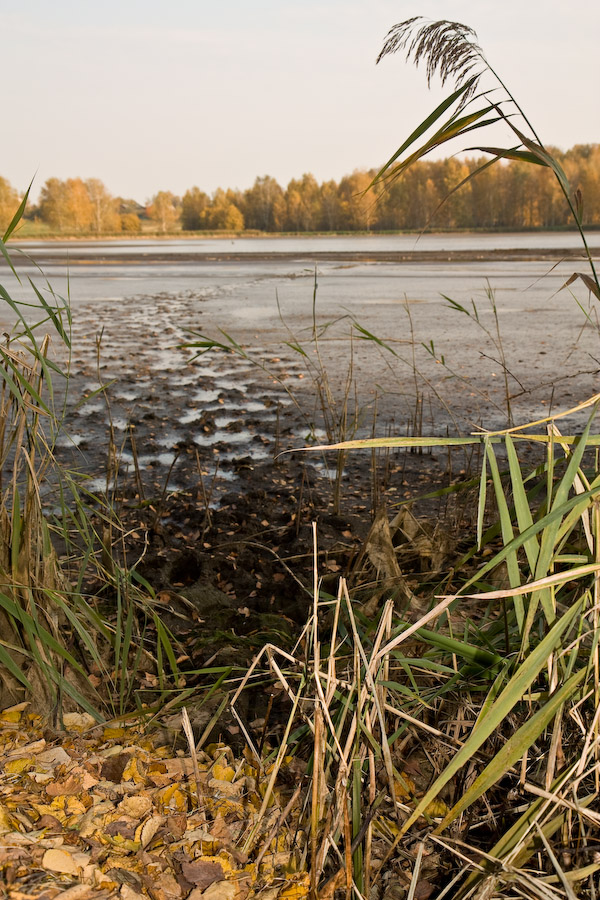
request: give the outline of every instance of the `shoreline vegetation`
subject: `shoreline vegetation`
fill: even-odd
[[[443,231],[557,229],[573,225],[559,187],[549,167],[531,166],[527,159],[504,156],[501,163],[490,168],[489,158],[480,156],[416,161],[397,179],[381,180],[377,169],[356,170],[340,179],[319,183],[310,172],[290,181],[285,188],[269,175],[258,177],[250,189],[219,188],[210,195],[195,185],[180,196],[163,189],[142,204],[135,199],[113,196],[99,178],[49,178],[42,187],[37,204],[29,203],[21,223],[21,236],[32,239],[56,236],[148,236],[151,232],[163,236],[188,233],[211,234],[312,234],[421,232],[434,224]],[[580,144],[564,152],[550,149],[564,170],[575,193],[586,197],[581,220],[586,227],[600,227],[600,144]],[[0,177],[0,229],[7,226],[23,198],[4,177]]]
[[[11,243],[28,242],[52,243],[69,242],[94,245],[107,242],[137,241],[142,242],[147,240],[164,241],[178,240],[183,241],[237,239],[251,240],[256,239],[283,240],[291,238],[302,239],[352,237],[367,237],[372,238],[411,235],[418,237],[424,234],[460,235],[545,234],[576,234],[578,230],[574,226],[502,227],[483,227],[408,229],[401,229],[373,231],[351,231],[347,230],[333,231],[289,231],[273,232],[254,230],[232,231],[191,231],[175,230],[163,232],[150,228],[145,228],[140,232],[129,234],[117,231],[99,234],[49,230],[35,231],[26,224],[11,237]],[[600,231],[600,224],[586,228],[588,232]]]

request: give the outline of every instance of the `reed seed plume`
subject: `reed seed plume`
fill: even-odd
[[[443,20],[430,22],[417,15],[392,27],[388,33],[381,51],[377,59],[377,64],[388,54],[405,51],[407,61],[412,60],[417,67],[421,62],[425,62],[428,87],[436,75],[439,75],[442,86],[449,80],[455,80],[457,89],[471,81],[468,89],[462,98],[461,104],[463,107],[474,94],[481,76],[488,66],[481,48],[477,42],[477,34],[473,29],[458,22]]]

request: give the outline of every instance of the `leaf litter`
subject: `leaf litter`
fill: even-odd
[[[175,749],[179,733],[165,729],[146,734],[143,723],[98,725],[88,714],[68,713],[63,716],[65,733],[46,732],[41,717],[28,712],[26,702],[0,712],[0,877],[4,896],[16,900],[80,900],[119,897],[128,900],[149,896],[153,900],[200,900],[245,900],[259,895],[267,900],[294,900],[307,895],[309,878],[305,864],[305,835],[299,827],[300,797],[286,782],[275,786],[266,816],[259,816],[270,771],[261,772],[249,754],[236,759],[230,747],[217,742],[200,751]],[[239,850],[251,830],[257,831],[249,853]],[[290,758],[285,765],[296,767],[303,764]]]

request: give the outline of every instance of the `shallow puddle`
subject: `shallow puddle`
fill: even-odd
[[[113,398],[117,400],[122,400],[127,402],[131,402],[136,400],[140,397],[139,391],[135,390],[116,390],[112,392]]]
[[[80,407],[76,411],[77,415],[82,416],[89,416],[93,414],[101,412],[105,409],[105,404],[102,400],[98,402],[86,403]]]
[[[86,442],[86,436],[75,433],[69,433],[71,434],[59,436],[56,441],[56,446],[66,448],[79,447]]]
[[[115,429],[121,431],[125,431],[129,428],[130,422],[129,420],[123,417],[115,417],[113,416],[111,420],[108,416],[105,420],[107,424],[112,424]]]
[[[156,443],[160,446],[170,450],[172,448],[183,440],[183,435],[178,432],[168,432],[164,434],[156,437]]]
[[[245,430],[238,432],[232,432],[218,428],[214,433],[201,433],[194,436],[193,441],[199,446],[212,446],[217,443],[236,444],[240,444],[249,443],[252,439],[253,435]]]
[[[191,409],[182,416],[177,419],[183,425],[191,424],[200,420],[204,413],[204,409]]]
[[[207,404],[217,402],[222,391],[216,388],[210,389],[204,389],[196,390],[192,395],[190,399],[195,402]]]

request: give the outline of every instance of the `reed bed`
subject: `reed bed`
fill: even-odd
[[[408,581],[399,561],[397,533],[416,544],[421,524],[379,509],[362,555],[373,585],[368,592],[342,577],[335,594],[328,594],[318,576],[318,533],[314,525],[314,573],[309,617],[293,648],[266,644],[246,672],[233,682],[231,668],[193,671],[214,679],[204,695],[228,696],[245,751],[261,781],[261,808],[235,850],[258,861],[294,805],[301,804],[293,872],[308,871],[309,883],[295,896],[381,898],[597,898],[600,867],[600,478],[597,455],[600,435],[593,430],[600,394],[559,415],[513,426],[508,383],[505,379],[509,429],[460,437],[420,437],[343,440],[355,427],[348,414],[352,380],[352,364],[339,410],[322,364],[315,325],[316,363],[306,358],[331,443],[311,449],[335,453],[339,468],[349,452],[360,450],[480,447],[483,461],[473,505],[475,523],[470,546],[445,572],[436,566],[430,538],[431,569]],[[161,620],[151,586],[134,570],[123,565],[124,538],[108,490],[102,504],[55,464],[52,445],[62,425],[62,407],[55,384],[67,376],[53,359],[45,325],[69,351],[69,304],[32,286],[40,321],[0,287],[0,293],[15,315],[18,326],[0,348],[0,577],[0,665],[5,699],[35,698],[59,724],[63,709],[73,704],[98,719],[135,710],[145,716],[171,714],[198,693],[183,687],[176,644]],[[581,285],[600,300],[600,284],[581,224],[582,201],[464,25],[410,20],[392,29],[381,55],[399,50],[458,85],[391,157],[374,182],[398,178],[416,161],[445,142],[500,122],[519,140],[515,147],[479,147],[494,164],[509,157],[552,169],[580,232],[588,271],[574,273],[564,286]],[[259,739],[244,715],[243,696],[266,688],[279,697],[277,741],[269,745],[266,723]],[[306,772],[277,819],[265,824],[284,765],[296,756]],[[141,704],[137,676],[142,666],[156,673],[158,690],[152,704]],[[228,349],[245,358],[245,351],[228,334],[219,342],[197,334],[196,350]],[[589,419],[581,434],[562,434],[563,420],[588,409]],[[42,501],[48,484],[59,492],[59,513],[50,521]],[[543,461],[528,470],[520,449],[532,444],[543,448]],[[505,94],[500,100],[479,89],[482,75],[491,75]],[[226,702],[220,700],[200,740],[217,727]],[[184,708],[183,727],[193,757],[197,740]],[[25,200],[0,245],[12,268],[6,243],[24,210]],[[91,570],[99,587],[96,596],[83,590]],[[306,351],[291,337],[289,346],[304,357]],[[487,335],[502,351],[499,330]],[[69,565],[52,548],[59,541]],[[515,111],[529,133],[515,125]],[[363,338],[382,343],[363,328]]]
[[[153,590],[136,571],[125,564],[124,533],[109,491],[103,497],[86,490],[85,479],[59,465],[54,454],[56,438],[63,433],[71,349],[71,313],[68,300],[56,294],[46,280],[40,289],[31,278],[21,281],[17,258],[8,251],[7,242],[20,221],[27,201],[27,193],[0,243],[0,250],[27,299],[16,299],[1,285],[0,296],[15,324],[0,346],[0,705],[6,706],[27,698],[58,727],[64,713],[76,707],[101,720],[140,705],[136,692],[142,670],[157,672],[159,705],[177,695],[181,679],[174,640],[158,614]],[[107,454],[115,459],[114,447],[107,446]]]
[[[596,472],[591,419],[581,438],[564,438],[553,421],[547,422],[545,464],[535,473],[523,473],[516,448],[523,431],[498,434],[508,458],[508,473],[501,477],[491,437],[482,435],[487,462],[481,476],[476,570],[467,578],[468,565],[458,566],[440,594],[414,596],[401,614],[392,594],[368,618],[342,579],[336,598],[322,594],[315,566],[313,611],[293,653],[267,645],[233,696],[233,705],[255,678],[265,678],[264,662],[290,701],[291,711],[272,769],[272,784],[283,760],[289,753],[310,753],[310,783],[305,788],[305,828],[310,837],[306,851],[314,896],[329,896],[337,888],[358,897],[379,896],[398,877],[405,888],[396,896],[477,897],[525,896],[530,897],[592,896],[598,870],[599,723],[598,588],[600,569],[598,502],[600,479]],[[491,490],[498,519],[483,528],[487,491]],[[240,716],[249,747],[259,754]]]
[[[325,596],[318,585],[316,563],[313,611],[294,653],[268,645],[233,698],[252,681],[263,658],[292,706],[274,768],[286,754],[309,744],[311,781],[306,790],[306,824],[312,895],[421,897],[597,897],[598,889],[599,700],[598,609],[600,569],[597,448],[599,436],[591,432],[600,396],[594,396],[561,415],[498,431],[446,439],[421,437],[344,441],[316,449],[338,453],[361,449],[441,447],[479,445],[483,451],[473,546],[432,594],[428,583],[406,591],[391,541],[396,520],[381,520],[390,566],[382,603],[368,605],[369,615],[353,600],[347,583],[341,579],[337,597]],[[392,28],[379,58],[400,50],[434,77],[457,82],[453,91],[402,144],[376,176],[373,185],[393,182],[432,150],[495,124],[505,125],[519,143],[512,147],[472,146],[491,157],[480,171],[506,158],[551,168],[579,231],[588,272],[574,272],[563,288],[579,283],[600,300],[600,283],[582,226],[582,199],[555,158],[548,152],[518,102],[485,58],[472,30],[456,22],[427,22],[415,17]],[[545,445],[545,460],[531,473],[523,469],[518,450],[521,441]],[[559,427],[561,418],[587,408],[592,413],[582,434],[564,436]],[[503,363],[508,423],[513,426],[507,370]],[[502,350],[499,329],[487,336]],[[492,77],[496,94],[479,83]],[[474,173],[454,189],[465,187]]]

